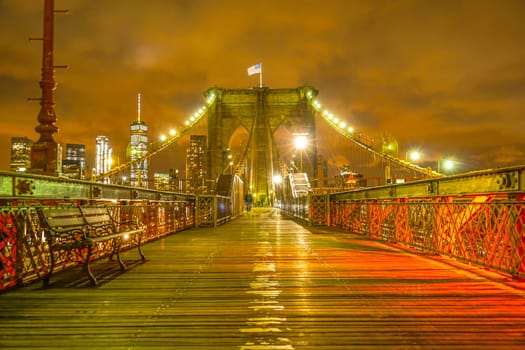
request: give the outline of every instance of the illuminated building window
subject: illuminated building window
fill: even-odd
[[[11,171],[24,172],[30,169],[31,165],[31,147],[34,142],[26,137],[11,137],[11,154],[10,167]]]
[[[106,136],[97,136],[96,141],[96,145],[95,168],[95,174],[98,175],[103,174],[111,170],[111,162],[112,150],[109,144],[109,138]],[[103,183],[109,183],[109,178],[104,178]]]

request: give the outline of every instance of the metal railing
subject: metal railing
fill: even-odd
[[[293,198],[289,198],[280,202],[279,207],[283,213],[293,217],[307,221],[309,220],[309,212],[310,196],[302,196],[304,197]]]
[[[0,290],[18,286],[42,278],[48,272],[50,259],[48,246],[38,217],[35,209],[37,205],[45,206],[64,207],[74,205],[78,205],[78,201],[54,200],[40,200],[39,203],[34,202],[29,206],[24,205],[16,206],[0,206]],[[169,234],[187,229],[195,226],[195,210],[194,201],[180,201],[160,202],[142,201],[119,203],[103,201],[92,202],[89,204],[107,205],[116,222],[125,222],[132,218],[137,220],[146,230],[143,238],[143,242],[153,241]],[[76,251],[73,256],[66,254],[59,255],[55,270],[63,270],[76,265],[81,261],[81,251]],[[95,249],[93,255],[94,259],[104,257],[109,253]],[[131,248],[136,242],[129,242],[123,249]]]
[[[430,179],[410,183],[369,188],[343,192],[323,194],[310,193],[307,203],[291,198],[281,204],[281,209],[288,214],[301,219],[311,225],[322,225],[333,226],[349,232],[360,234],[389,243],[401,243],[412,248],[427,252],[445,255],[461,261],[503,272],[515,277],[525,277],[525,166],[501,169],[481,171],[436,179]]]
[[[231,206],[231,201],[230,197],[227,197],[215,195],[199,195],[197,198],[197,204],[198,212],[197,225],[198,227],[217,226],[225,223],[233,218],[233,212]]]
[[[439,198],[416,199],[408,201],[401,201],[394,199],[366,200],[335,200],[328,195],[311,195],[308,203],[290,203],[282,208],[285,213],[301,219],[311,225],[328,225],[353,233],[359,234],[391,244],[399,243],[425,252],[445,255],[461,261],[503,272],[515,277],[525,277],[525,202],[521,199],[517,201],[511,201],[500,199],[484,202],[475,202],[479,196],[468,199],[463,197],[450,201],[443,201]]]
[[[76,205],[106,205],[117,222],[125,222],[134,219],[147,229],[143,237],[143,242],[153,241],[172,233],[199,226],[215,226],[223,224],[242,213],[242,203],[237,198],[212,195],[194,195],[115,185],[45,176],[8,172],[0,172],[0,291],[40,279],[48,272],[50,259],[48,247],[35,208],[39,206],[47,206],[60,207]],[[63,253],[57,262],[56,270],[62,270],[78,265],[81,252],[77,250],[74,257]],[[95,250],[93,254],[94,259],[105,256],[106,252]],[[129,242],[122,249],[132,248],[137,242]]]
[[[423,251],[445,255],[458,260],[504,272],[517,277],[525,277],[525,206],[523,202],[500,201],[482,202],[471,201],[451,202],[438,202],[430,200],[420,200],[405,202],[378,200],[359,201],[353,200],[342,200],[330,202],[330,224],[346,231],[363,235],[390,243],[402,243],[407,246]]]

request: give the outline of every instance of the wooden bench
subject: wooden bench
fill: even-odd
[[[94,248],[110,251],[109,260],[116,254],[116,259],[120,266],[121,271],[125,271],[125,266],[120,256],[120,249],[124,241],[134,237],[137,243],[138,251],[143,263],[146,259],[141,249],[141,241],[144,228],[139,226],[136,222],[116,223],[111,216],[107,207],[93,207],[74,206],[70,207],[38,207],[37,210],[50,251],[50,266],[49,271],[43,280],[43,286],[47,287],[55,266],[57,258],[56,254],[63,252],[72,253],[76,248],[84,264],[84,268],[92,285],[97,285],[97,280],[91,271],[90,264]]]

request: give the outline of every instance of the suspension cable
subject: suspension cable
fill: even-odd
[[[327,123],[341,135],[363,149],[385,160],[395,164],[403,168],[414,171],[429,177],[442,177],[444,175],[429,168],[424,168],[375,149],[373,147],[371,140],[360,134],[357,138],[352,128],[346,127],[346,123],[342,121],[326,110],[321,111],[321,105],[317,100],[313,100],[313,94],[306,94],[309,100],[311,105]]]
[[[125,163],[114,168],[107,172],[97,175],[92,178],[96,181],[100,181],[104,179],[115,175],[156,155],[166,149],[185,135],[200,121],[214,102],[216,97],[215,93],[211,92],[207,99],[207,104],[200,108],[185,121],[185,125],[180,132],[163,142],[154,149],[147,152],[144,156]]]

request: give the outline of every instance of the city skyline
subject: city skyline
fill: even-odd
[[[55,0],[55,9],[69,9],[69,14],[55,14],[55,65],[68,64],[69,70],[56,69],[55,77],[58,85],[55,95],[59,132],[56,136],[57,142],[86,144],[89,163],[93,164],[95,139],[98,134],[109,136],[122,163],[129,137],[129,126],[136,114],[136,93],[143,93],[143,116],[150,127],[151,139],[171,128],[176,128],[204,102],[203,94],[209,87],[246,88],[259,86],[258,76],[248,76],[246,69],[259,62],[263,63],[264,85],[273,88],[310,85],[320,90],[319,99],[327,108],[365,134],[375,137],[388,132],[398,141],[403,152],[414,147],[420,148],[427,157],[435,159],[451,155],[477,169],[525,164],[525,141],[522,136],[525,92],[525,49],[522,44],[525,34],[525,3],[518,1],[398,1],[326,1],[322,5],[312,1],[265,1],[256,5],[242,1],[157,1],[145,3],[141,1],[89,1]],[[7,1],[0,2],[0,27],[5,34],[0,47],[0,109],[4,122],[0,136],[1,148],[8,149],[11,137],[27,137],[35,141],[39,104],[27,102],[27,98],[40,96],[41,42],[26,39],[42,35],[43,1]],[[348,163],[344,149],[327,137],[325,144],[331,152],[321,150],[331,165]],[[1,152],[0,169],[9,170],[8,152]],[[184,150],[188,143],[180,142],[179,149]]]

